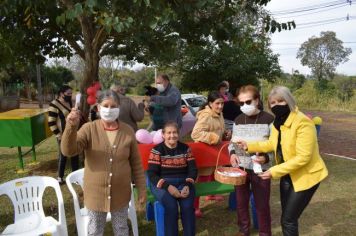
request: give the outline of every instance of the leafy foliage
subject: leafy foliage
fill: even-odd
[[[348,61],[348,57],[351,53],[351,48],[343,48],[343,42],[336,38],[335,32],[329,31],[321,32],[320,37],[313,36],[303,43],[298,52],[297,57],[301,59],[301,64],[309,67],[315,77],[319,82],[319,88],[325,89],[327,85],[327,81],[333,79],[336,68],[339,64]]]
[[[33,61],[31,56],[38,52],[39,57],[45,56],[54,57],[70,57],[75,54],[79,55],[85,62],[85,67],[81,89],[85,101],[85,89],[98,79],[99,71],[99,61],[105,55],[118,56],[128,61],[133,60],[150,65],[173,63],[180,59],[182,46],[197,45],[203,46],[208,38],[215,42],[235,42],[238,38],[242,40],[245,35],[241,33],[237,18],[242,11],[259,18],[261,31],[255,33],[263,34],[270,29],[262,27],[264,23],[272,20],[258,14],[257,8],[266,4],[271,0],[239,0],[235,1],[217,0],[197,0],[193,1],[171,0],[131,0],[104,1],[92,0],[3,0],[0,4],[0,31],[2,35],[17,36],[16,44],[25,49],[24,54]],[[282,30],[287,28],[282,25]]]

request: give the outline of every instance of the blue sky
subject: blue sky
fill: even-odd
[[[349,61],[338,66],[336,70],[339,73],[349,75],[356,75],[356,0],[351,5],[347,3],[347,0],[343,1],[323,0],[300,0],[296,1],[288,0],[273,0],[267,4],[266,9],[270,11],[278,21],[282,22],[294,20],[297,25],[296,30],[277,32],[271,35],[272,43],[272,48],[274,52],[280,54],[279,61],[283,71],[290,73],[294,70],[298,70],[304,74],[310,74],[310,68],[301,65],[300,60],[296,58],[297,51],[301,44],[313,36],[319,36],[321,31],[334,31],[337,38],[344,42],[350,42],[344,44],[344,47],[351,47],[352,53],[349,57]],[[315,24],[308,24],[311,22],[320,22],[319,26],[311,27]],[[350,16],[350,20],[346,21],[347,14]],[[339,21],[334,23],[326,24],[325,23]],[[294,13],[290,13],[291,9]],[[311,10],[306,12],[306,9]],[[326,22],[325,21],[330,19],[330,21]],[[302,24],[307,23],[306,26]],[[315,10],[310,9],[315,8]]]

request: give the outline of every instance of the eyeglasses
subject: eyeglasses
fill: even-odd
[[[253,100],[246,100],[248,101],[240,102],[239,101],[239,105],[242,106],[245,104],[250,105],[251,105],[251,104]]]

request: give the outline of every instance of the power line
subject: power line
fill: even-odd
[[[300,45],[303,43],[272,43],[272,45]],[[345,44],[356,44],[356,40],[355,42],[349,41],[351,42],[342,42]]]
[[[296,25],[299,26],[304,26],[316,24],[328,23],[329,22],[338,21],[347,20],[347,16],[346,18],[344,17],[340,17],[336,18],[332,18],[323,20],[308,22],[304,22],[300,23],[296,22]]]
[[[341,0],[337,0],[339,1],[334,1],[321,3],[310,5],[304,6],[288,9],[277,10],[272,13],[280,13],[292,11],[297,10],[301,10],[311,8],[323,6],[331,4],[340,3],[345,2]]]
[[[343,7],[347,7],[347,5],[339,5],[341,6],[336,6],[332,8],[324,9],[317,11],[310,12],[302,14],[289,16],[280,16],[282,17],[277,16],[276,19],[294,18],[301,17],[299,16],[303,16],[319,13],[329,11]],[[356,5],[352,5],[355,6],[356,6]]]
[[[328,8],[337,6],[351,4],[352,2],[352,0],[343,0],[339,1],[335,1],[319,4],[296,8],[285,10],[271,12],[271,13],[273,16],[280,15],[292,14],[310,11],[313,11],[325,8]]]
[[[297,23],[297,27],[293,30],[303,29],[315,27],[319,26],[323,26],[326,25],[340,22],[347,21],[355,20],[356,18],[355,16],[355,18],[351,17],[353,18],[350,17],[349,19],[344,18],[332,21],[324,22],[319,23],[311,25],[309,25],[311,24],[300,27],[299,28]]]

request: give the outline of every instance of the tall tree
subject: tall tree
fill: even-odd
[[[327,31],[325,32],[321,32],[319,37],[314,36],[310,38],[305,42],[301,46],[297,54],[297,58],[300,58],[302,65],[307,66],[311,69],[312,73],[317,80],[320,84],[326,84],[327,81],[333,79],[336,69],[336,67],[340,64],[348,61],[348,57],[352,52],[351,48],[345,48],[342,41],[336,38],[336,33],[331,31]]]
[[[198,43],[202,38],[211,37],[215,40],[219,40],[218,36],[222,33],[226,35],[234,35],[236,27],[231,20],[234,15],[241,11],[254,11],[254,5],[266,5],[270,0],[237,1],[215,0],[196,0],[192,1],[174,0],[134,0],[130,1],[124,0],[111,1],[105,0],[100,1],[94,0],[3,0],[0,5],[0,25],[7,34],[17,34],[22,43],[35,50],[40,50],[42,55],[47,55],[51,57],[69,57],[74,54],[79,55],[85,62],[84,78],[81,87],[82,92],[98,78],[98,67],[100,58],[106,55],[125,56],[125,60],[134,60],[148,64],[163,59],[167,61],[176,59],[170,56],[178,49],[180,40],[190,43]]]
[[[270,81],[280,74],[280,68],[278,62],[278,56],[271,52],[269,35],[265,33],[264,19],[268,16],[264,10],[254,5],[254,11],[246,12],[247,11],[240,12],[229,19],[236,26],[234,34],[230,35],[228,31],[221,29],[216,36],[219,40],[215,40],[211,38],[206,38],[203,44],[185,45],[181,58],[178,62],[177,67],[183,75],[183,79],[182,84],[183,88],[196,91],[216,89],[218,83],[224,80],[229,81],[232,88],[236,88],[246,84],[260,85],[258,79],[264,78]]]

